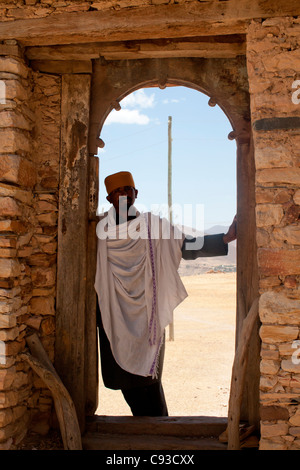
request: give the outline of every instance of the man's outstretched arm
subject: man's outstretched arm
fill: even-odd
[[[205,235],[204,237],[192,238],[185,238],[183,242],[182,249],[182,255],[183,259],[187,260],[191,260],[196,259],[200,257],[204,257],[225,256],[228,254],[228,243],[236,239],[236,215],[226,234],[222,233],[213,235]],[[197,248],[198,245],[201,248]]]

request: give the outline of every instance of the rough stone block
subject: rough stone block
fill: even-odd
[[[273,344],[292,341],[297,339],[299,332],[299,328],[295,326],[289,326],[267,325],[261,325],[259,333],[261,338],[263,342]]]
[[[22,129],[27,131],[31,131],[33,125],[22,115],[11,110],[5,110],[0,113],[0,127],[3,128],[15,128]]]
[[[31,145],[30,141],[29,136],[21,131],[9,128],[0,128],[0,135],[1,145],[0,152],[3,154],[18,154],[22,155],[29,154],[31,150]]]
[[[292,159],[288,160],[287,150],[284,145],[280,145],[274,148],[269,146],[262,148],[255,148],[255,159],[256,169],[262,169],[278,167],[286,167],[292,164]]]
[[[13,314],[6,315],[4,314],[0,314],[0,327],[1,329],[12,328],[15,326],[16,326],[16,316]]]
[[[0,278],[4,278],[15,277],[19,276],[21,273],[21,268],[19,263],[17,260],[9,259],[0,259]]]
[[[299,438],[300,436],[300,427],[298,426],[296,427],[290,427],[289,430],[289,434],[291,434],[291,435]]]
[[[267,424],[261,423],[261,433],[264,438],[287,435],[286,434],[288,433],[288,429],[289,427],[287,423],[271,424]]]
[[[287,450],[288,448],[288,446],[286,442],[272,442],[271,440],[263,438],[265,437],[263,435],[259,443],[259,450]]]
[[[278,249],[258,248],[258,259],[259,271],[261,275],[269,276],[290,275],[296,274],[300,274],[300,250],[288,250]]]
[[[298,409],[294,415],[290,417],[289,422],[292,426],[300,427],[300,410]]]
[[[0,196],[3,197],[11,197],[18,201],[19,201],[26,204],[27,205],[31,205],[32,203],[32,198],[33,198],[31,190],[23,190],[17,187],[15,187],[11,185],[3,183],[0,183]]]
[[[282,370],[289,372],[296,373],[300,374],[300,367],[299,360],[296,361],[292,359],[288,359],[286,360],[282,360],[281,365]]]
[[[15,328],[10,328],[2,329],[0,332],[0,341],[4,341],[2,342],[8,341],[12,341],[18,338],[20,332],[19,327],[13,327]]]
[[[20,234],[25,232],[26,231],[26,227],[25,224],[20,221],[16,220],[8,219],[2,219],[4,220],[0,220],[0,232],[9,232],[18,233]]]
[[[256,222],[258,227],[264,227],[276,225],[279,225],[284,215],[282,206],[278,204],[260,204],[256,206]]]
[[[20,76],[24,78],[27,78],[28,74],[28,68],[19,60],[15,58],[8,57],[4,57],[0,56],[0,72],[6,72],[15,74]]]
[[[11,387],[15,378],[16,373],[16,369],[15,366],[14,366],[7,369],[0,369],[0,390],[9,390]]]
[[[32,271],[32,279],[34,287],[50,287],[55,285],[56,281],[56,268],[54,267],[51,267],[47,268],[33,268]]]
[[[47,213],[41,214],[37,216],[37,219],[41,226],[56,226],[58,217],[56,213],[57,212],[51,212]]]
[[[33,163],[18,155],[1,155],[0,162],[0,180],[2,181],[11,183],[27,187],[33,187],[36,182],[36,169]]]
[[[281,324],[287,324],[300,325],[300,301],[296,299],[290,299],[285,295],[279,292],[273,291],[268,291],[261,294],[259,302],[259,313],[262,323]]]
[[[0,408],[4,408],[13,407],[17,405],[18,405],[19,397],[19,396],[18,392],[14,391],[10,390],[12,391],[5,391],[7,392],[0,391]]]
[[[300,189],[299,189],[297,190],[296,190],[293,198],[295,203],[295,204],[300,205]]]
[[[41,330],[42,334],[46,335],[50,335],[51,334],[55,331],[55,319],[52,315],[52,317],[49,317],[43,320],[42,321],[41,326]]]
[[[300,51],[297,47],[297,49],[290,51],[285,51],[279,54],[270,54],[264,57],[263,61],[266,72],[275,72],[278,74],[281,70],[281,72],[285,70],[288,71],[295,71],[297,66],[296,64],[300,62]]]
[[[292,225],[280,228],[275,228],[272,234],[276,237],[275,238],[283,241],[289,244],[294,245],[300,245],[300,226],[296,225]]]
[[[270,169],[257,170],[256,174],[256,179],[257,183],[261,184],[268,183],[278,184],[282,183],[283,184],[300,185],[300,168],[274,168]]]
[[[266,392],[272,390],[275,385],[277,384],[278,380],[276,376],[268,377],[261,376],[260,379],[260,389],[261,391]]]
[[[269,360],[262,359],[260,365],[260,370],[262,374],[271,375],[276,375],[279,370],[280,366],[280,362],[279,361]]]
[[[12,198],[10,197],[1,197],[0,195],[0,216],[3,217],[17,217],[21,215],[21,212],[17,202]]]
[[[26,343],[24,339],[21,341],[12,341],[5,343],[6,351],[6,355],[9,356],[15,356],[19,353],[24,350]]]
[[[11,100],[10,106],[14,109],[16,105],[13,100],[18,101],[24,101],[28,100],[28,92],[26,88],[21,84],[19,80],[4,80],[5,84],[5,98],[8,104]],[[1,77],[1,72],[0,74],[0,79]],[[5,107],[7,108],[7,104]]]
[[[260,417],[262,421],[267,421],[282,420],[287,421],[289,418],[289,413],[287,409],[283,407],[279,406],[261,406],[260,409]]]
[[[11,409],[9,408],[1,410],[0,411],[0,426],[3,427],[12,422],[13,418],[13,413]]]
[[[31,309],[31,313],[34,315],[54,315],[55,311],[54,304],[54,297],[34,297],[36,298],[32,298],[30,303]]]

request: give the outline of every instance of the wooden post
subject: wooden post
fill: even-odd
[[[168,204],[169,220],[171,224],[173,223],[172,204],[172,118],[170,115],[168,118]],[[169,339],[170,341],[174,341],[174,321],[172,321],[172,322],[169,326]]]
[[[86,306],[85,337],[85,382],[86,398],[85,411],[87,416],[93,416],[96,410],[98,403],[98,344],[97,333],[96,310],[97,297],[94,286],[96,270],[97,240],[96,232],[97,218],[96,216],[98,204],[99,159],[99,158],[89,154],[89,220],[88,224],[87,269]]]
[[[62,75],[62,110],[60,179],[58,244],[57,283],[56,338],[55,355],[55,367],[72,398],[75,405],[80,426],[82,431],[85,423],[85,347],[87,263],[88,237],[88,154],[87,147],[89,123],[90,83],[90,75],[84,74]]]
[[[172,210],[172,118],[170,115],[168,118],[168,201],[169,219],[171,223],[173,223]]]
[[[235,356],[232,372],[231,384],[228,415],[228,450],[240,450],[240,435],[239,430],[241,411],[241,407],[245,383],[249,346],[252,334],[258,315],[258,298],[256,298],[253,303],[248,314],[244,319],[240,334],[239,343]]]
[[[255,173],[254,150],[250,124],[245,122],[244,128],[248,130],[249,139],[244,140],[237,139],[237,257],[237,315],[236,338],[236,346],[238,347],[240,339],[240,335],[244,320],[254,300],[258,295],[258,276],[257,255],[256,236],[255,201]],[[255,328],[257,333],[252,335],[249,347],[252,360],[248,362],[243,398],[241,408],[241,419],[259,427],[259,390],[260,368],[260,355],[259,318],[257,318]]]

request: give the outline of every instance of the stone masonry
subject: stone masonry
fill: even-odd
[[[12,443],[17,444],[27,431],[27,427],[32,411],[38,409],[33,426],[38,432],[47,432],[52,401],[50,394],[43,384],[19,358],[19,353],[23,351],[25,346],[25,332],[31,329],[39,332],[44,346],[50,358],[54,358],[55,306],[56,262],[57,236],[59,137],[60,89],[60,79],[56,77],[36,74],[28,69],[16,44],[5,44],[0,51],[0,78],[5,87],[5,95],[0,106],[1,163],[0,168],[0,406],[0,448],[9,448]]]
[[[300,213],[300,128],[294,128],[293,119],[300,116],[300,105],[297,100],[295,82],[300,76],[300,20],[292,18],[278,18],[253,22],[248,30],[247,52],[252,121],[256,129],[254,133],[256,173],[256,207],[258,258],[260,279],[260,318],[262,323],[260,335],[262,341],[260,394],[261,408],[261,449],[300,449],[300,363],[299,359],[300,345],[299,337],[300,315],[300,227],[299,223]],[[274,118],[279,118],[279,125],[274,124]]]

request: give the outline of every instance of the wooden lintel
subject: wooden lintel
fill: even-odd
[[[179,57],[188,58],[186,57],[195,58],[232,58],[246,54],[246,49],[245,45],[239,44],[231,44],[229,48],[227,45],[221,44],[214,46],[209,43],[199,45],[199,47],[191,48],[178,47],[172,48],[148,48],[146,49],[142,48],[137,51],[104,51],[102,55],[106,60],[113,60],[153,58],[181,58]]]
[[[242,34],[246,32],[248,23],[255,18],[265,18],[281,16],[295,16],[300,14],[300,4],[298,0],[263,0],[228,0],[226,1],[212,1],[183,4],[153,5],[141,8],[125,8],[118,10],[92,11],[54,14],[44,18],[23,19],[0,23],[0,39],[14,39],[25,45],[46,45],[80,43],[90,42],[91,37],[96,41],[118,41],[170,37],[191,37],[200,35],[231,34]]]
[[[138,59],[145,58],[191,57],[216,58],[230,58],[246,54],[246,45],[244,36],[228,36],[230,37],[222,36],[207,39],[203,38],[171,39],[151,41],[132,41],[109,43],[93,43],[74,45],[28,47],[26,50],[26,55],[29,60],[91,60],[103,57],[107,60]]]
[[[47,73],[58,74],[92,74],[92,65],[91,61],[83,60],[74,61],[70,60],[63,61],[51,60],[31,60],[31,66],[33,70]]]

